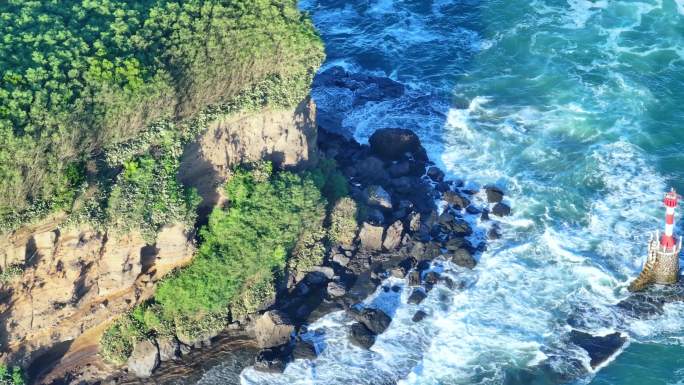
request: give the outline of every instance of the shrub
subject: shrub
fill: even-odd
[[[252,277],[267,277],[284,268],[288,252],[293,248],[303,226],[322,214],[325,202],[311,179],[287,172],[271,175],[271,165],[266,164],[249,171],[237,169],[225,188],[231,204],[228,209],[216,209],[211,213],[207,226],[200,231],[202,243],[192,265],[161,283],[155,297],[169,318],[184,314],[197,314],[217,312],[232,304]]]
[[[23,265],[11,265],[5,268],[0,274],[0,284],[6,284],[11,282],[15,279],[19,277],[23,274]]]
[[[22,372],[19,367],[14,367],[10,371],[5,365],[0,365],[0,385],[25,385],[25,380]]]
[[[84,174],[74,175],[74,167],[106,147],[135,140],[151,123],[187,120],[206,109],[223,113],[265,105],[294,105],[306,95],[312,77],[323,58],[322,45],[309,19],[298,11],[294,0],[201,0],[87,1],[74,0],[54,1],[18,1],[0,2],[0,125],[0,216],[3,227],[11,227],[56,209],[69,207],[80,187],[77,183]]]
[[[114,324],[107,329],[101,338],[100,343],[100,351],[105,360],[119,365],[123,365],[131,355],[136,343],[146,337],[144,324],[130,314],[126,314],[113,323]]]
[[[291,272],[304,272],[309,271],[315,266],[322,264],[326,252],[325,243],[326,231],[324,225],[324,214],[313,221],[305,224],[292,252],[292,256],[288,262],[288,267]]]
[[[332,244],[338,244],[344,246],[351,246],[356,236],[358,227],[357,220],[358,211],[356,203],[354,200],[348,197],[344,197],[337,201],[330,214],[330,225],[328,234],[328,238]]]

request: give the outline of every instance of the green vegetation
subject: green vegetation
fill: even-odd
[[[21,385],[25,384],[24,377],[19,367],[15,367],[10,370],[4,365],[0,365],[0,385]]]
[[[332,244],[338,244],[344,246],[351,246],[356,236],[357,228],[358,228],[357,221],[358,211],[356,202],[352,199],[348,197],[342,197],[334,206],[330,215],[330,220],[329,239]]]
[[[215,209],[211,214],[207,226],[200,231],[201,245],[191,265],[172,274],[160,283],[153,300],[136,308],[112,326],[105,334],[101,342],[103,356],[114,362],[123,362],[130,354],[136,340],[149,337],[177,335],[181,340],[192,341],[224,328],[229,320],[257,311],[275,298],[277,281],[284,277],[286,271],[305,271],[322,262],[325,254],[326,232],[324,225],[326,213],[326,200],[321,191],[327,191],[334,197],[341,192],[332,188],[341,177],[334,167],[334,163],[324,162],[320,168],[300,174],[285,172],[274,173],[270,163],[260,163],[249,169],[237,169],[225,188],[230,201],[228,207]]]
[[[12,281],[23,273],[23,266],[19,265],[11,265],[8,266],[0,272],[0,284],[4,284],[8,283]]]
[[[58,209],[71,210],[75,198],[85,190],[85,163],[107,148],[108,167],[125,165],[129,176],[136,167],[144,172],[164,168],[165,159],[154,158],[162,164],[153,166],[145,157],[133,159],[154,147],[159,127],[177,129],[199,127],[212,116],[269,105],[291,106],[302,100],[308,91],[311,78],[323,57],[322,45],[309,20],[297,10],[295,0],[145,0],[141,1],[75,0],[55,1],[11,0],[0,4],[0,169],[0,229],[12,228]],[[94,171],[100,176],[108,173],[99,166]],[[178,200],[177,192],[170,192],[169,199]],[[174,124],[182,121],[189,122],[184,127]],[[142,215],[157,218],[159,213]],[[147,198],[137,197],[139,204]],[[140,217],[140,212],[127,214]]]

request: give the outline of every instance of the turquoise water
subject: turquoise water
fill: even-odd
[[[417,131],[434,160],[452,176],[476,185],[495,183],[506,189],[515,214],[503,221],[503,239],[489,244],[473,273],[446,266],[446,273],[467,278],[471,284],[465,291],[434,290],[422,306],[431,316],[419,326],[409,320],[418,307],[406,304],[405,294],[395,297],[378,293],[366,300],[395,313],[392,325],[369,353],[350,346],[346,338],[349,321],[342,312],[328,315],[310,327],[321,356],[314,362],[296,362],[282,375],[264,375],[247,368],[242,375],[243,384],[550,384],[567,382],[601,384],[684,384],[684,304],[667,305],[663,315],[650,319],[633,319],[612,306],[627,296],[626,285],[637,275],[644,260],[645,244],[650,232],[662,226],[661,194],[671,185],[684,191],[684,0],[609,1],[557,0],[502,0],[498,1],[306,0],[300,6],[310,12],[327,45],[327,67],[341,65],[348,70],[390,77],[407,85],[408,93],[399,98],[354,105],[345,90],[318,88],[312,91],[322,113],[342,116],[341,129],[363,141],[378,127],[406,127]],[[598,372],[582,373],[568,363],[573,359],[587,364],[586,353],[566,341],[570,325],[598,334],[618,331],[629,337],[630,344],[618,358]],[[542,362],[569,376],[560,378],[538,369]]]

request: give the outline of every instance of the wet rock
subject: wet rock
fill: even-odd
[[[491,240],[495,240],[501,238],[500,229],[498,226],[494,226],[490,228],[487,233],[487,239]]]
[[[481,221],[488,221],[490,219],[489,215],[489,211],[484,209],[480,217]]]
[[[388,328],[392,320],[388,315],[381,310],[373,308],[363,308],[362,310],[352,309],[350,311],[350,315],[357,321],[361,323],[372,332],[375,334],[381,334]]]
[[[448,191],[443,194],[442,199],[456,208],[461,209],[465,208],[470,205],[470,201],[468,199],[453,191]]]
[[[482,210],[481,210],[472,204],[467,207],[466,208],[466,212],[471,215],[474,215],[481,214]]]
[[[408,285],[411,286],[419,286],[420,284],[420,273],[421,272],[413,270],[415,271],[411,271],[408,275]]]
[[[409,220],[409,229],[411,232],[415,232],[419,230],[420,228],[421,219],[421,215],[420,214],[416,212],[413,212],[408,215]]]
[[[476,261],[469,250],[462,248],[453,251],[448,257],[453,263],[459,266],[464,267],[469,269],[473,269],[476,265]]]
[[[406,176],[410,174],[411,170],[410,165],[408,161],[403,161],[392,164],[388,169],[388,173],[392,178],[396,178]]]
[[[373,207],[384,210],[392,210],[392,200],[390,194],[384,189],[380,186],[374,185],[368,187],[364,192],[365,199],[368,206]]]
[[[488,202],[491,203],[498,203],[502,201],[504,196],[504,192],[502,190],[495,186],[486,186],[485,189],[486,194]]]
[[[420,310],[416,312],[412,318],[412,321],[415,322],[419,322],[426,318],[427,317],[427,313],[421,310]]]
[[[444,172],[437,167],[433,166],[432,166],[427,169],[427,176],[432,180],[436,182],[441,182],[443,181],[445,176]]]
[[[383,249],[389,251],[394,250],[400,245],[403,232],[403,223],[400,221],[396,221],[387,229],[382,246],[383,246]]]
[[[422,290],[419,288],[415,288],[409,297],[407,301],[410,304],[420,304],[426,297],[427,299],[427,294]]]
[[[291,336],[294,331],[294,326],[286,314],[277,310],[272,310],[261,315],[257,320],[255,324],[255,335],[257,343],[260,348],[269,348],[281,345],[286,344],[290,341]]]
[[[406,276],[406,272],[404,268],[400,266],[390,269],[389,273],[390,275],[391,276],[397,278],[402,279]]]
[[[424,260],[420,260],[416,266],[416,270],[419,272],[422,272],[429,269],[431,266],[431,260],[423,259]]]
[[[312,360],[316,358],[317,356],[315,348],[311,343],[301,340],[297,340],[292,351],[292,355],[293,359],[305,359]]]
[[[146,339],[139,342],[135,345],[132,353],[127,362],[127,366],[129,371],[139,378],[149,378],[153,371],[160,365],[159,351],[156,345],[149,340]]]
[[[180,350],[179,352],[180,347],[179,342],[174,338],[158,338],[156,341],[159,351],[160,361],[164,362],[179,359]]]
[[[350,339],[351,343],[362,348],[366,349],[370,349],[373,345],[377,336],[363,324],[359,322],[356,323],[352,324],[350,331]]]
[[[360,247],[367,251],[379,251],[382,247],[382,242],[384,229],[380,226],[375,226],[369,223],[365,222],[362,226],[361,230],[359,233]]]
[[[369,143],[371,148],[371,152],[381,158],[388,160],[400,160],[408,153],[418,160],[427,161],[427,154],[425,150],[422,146],[418,137],[413,131],[406,129],[390,128],[376,130],[369,139]]]
[[[497,203],[492,209],[492,214],[502,217],[507,216],[511,214],[511,208],[507,205],[504,203]]]
[[[397,285],[394,285],[391,287],[391,291],[395,293],[397,293],[401,292],[402,289],[401,286]]]
[[[424,280],[425,283],[429,285],[434,285],[438,283],[440,275],[436,272],[432,271],[427,273],[426,274]]]
[[[397,265],[402,268],[407,272],[414,268],[417,264],[417,260],[414,256],[409,256],[403,260]]]
[[[290,349],[286,344],[282,346],[260,350],[257,354],[254,365],[254,369],[258,371],[270,373],[283,373],[286,367],[291,358]]]
[[[596,336],[583,332],[575,330],[571,330],[570,337],[571,342],[585,350],[589,354],[591,367],[594,369],[609,359],[620,350],[627,340],[627,338],[616,332],[605,336]]]
[[[327,286],[327,293],[330,298],[338,298],[344,296],[346,293],[346,288],[340,283],[336,282],[332,281],[334,282],[329,282]]]
[[[384,162],[376,157],[371,156],[357,163],[355,168],[357,177],[363,181],[367,182],[378,183],[386,180],[389,178],[387,173],[384,168]]]

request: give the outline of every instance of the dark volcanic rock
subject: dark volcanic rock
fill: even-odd
[[[595,368],[617,353],[627,340],[627,338],[621,336],[620,333],[614,333],[604,336],[594,336],[590,334],[575,330],[571,330],[570,337],[571,342],[587,351],[591,360],[590,364],[592,368]]]
[[[421,272],[413,270],[415,271],[411,271],[408,275],[408,285],[411,286],[419,286],[420,284],[420,273]]]
[[[502,201],[504,196],[504,194],[502,190],[497,187],[493,186],[486,186],[485,189],[486,194],[488,202],[493,203],[498,203]]]
[[[394,178],[406,176],[411,173],[411,167],[408,161],[403,161],[392,164],[388,169],[389,175]]]
[[[310,343],[302,340],[298,340],[295,345],[292,351],[292,355],[293,359],[307,359],[312,360],[316,358],[316,354],[315,347]]]
[[[412,321],[415,322],[419,322],[426,318],[427,317],[427,313],[421,310],[420,310],[416,312],[412,318]]]
[[[440,275],[436,272],[432,271],[430,272],[429,272],[425,275],[424,282],[429,285],[436,285],[439,280]]]
[[[425,150],[422,146],[418,137],[413,131],[406,129],[390,128],[376,130],[369,139],[369,143],[371,148],[372,153],[386,160],[401,160],[407,153],[412,155],[416,160],[427,161],[427,155]]]
[[[429,167],[426,174],[432,180],[436,182],[441,182],[443,181],[445,176],[444,172],[437,167],[433,166],[432,166],[430,167]]]
[[[476,265],[476,261],[473,257],[470,251],[464,248],[461,248],[454,251],[448,256],[451,261],[456,265],[470,269],[473,269]]]
[[[443,194],[442,199],[448,203],[459,209],[463,209],[470,205],[470,200],[453,191],[448,191]]]
[[[415,288],[409,297],[407,301],[410,304],[420,304],[426,297],[427,299],[427,294],[422,290],[418,288]]]
[[[255,359],[254,369],[261,372],[278,373],[282,373],[285,369],[287,364],[291,359],[291,351],[289,346],[284,345],[282,346],[266,349],[259,351]]]
[[[390,194],[384,189],[380,186],[374,185],[369,187],[364,191],[364,195],[366,200],[366,204],[371,207],[375,207],[384,210],[392,210],[392,200]]]
[[[492,214],[496,215],[501,217],[510,215],[511,213],[511,208],[507,205],[503,203],[497,203],[492,209]]]
[[[367,183],[380,183],[385,181],[389,178],[387,173],[384,168],[384,162],[376,157],[370,156],[361,161],[357,162],[355,166],[356,173],[359,179]]]
[[[361,323],[372,332],[375,334],[381,334],[388,328],[392,320],[390,317],[381,310],[372,308],[366,308],[359,310],[352,308],[350,311],[350,315],[357,321]]]
[[[350,332],[350,337],[352,344],[356,345],[365,349],[369,349],[375,343],[376,335],[363,324],[359,322],[356,323],[352,324]]]

